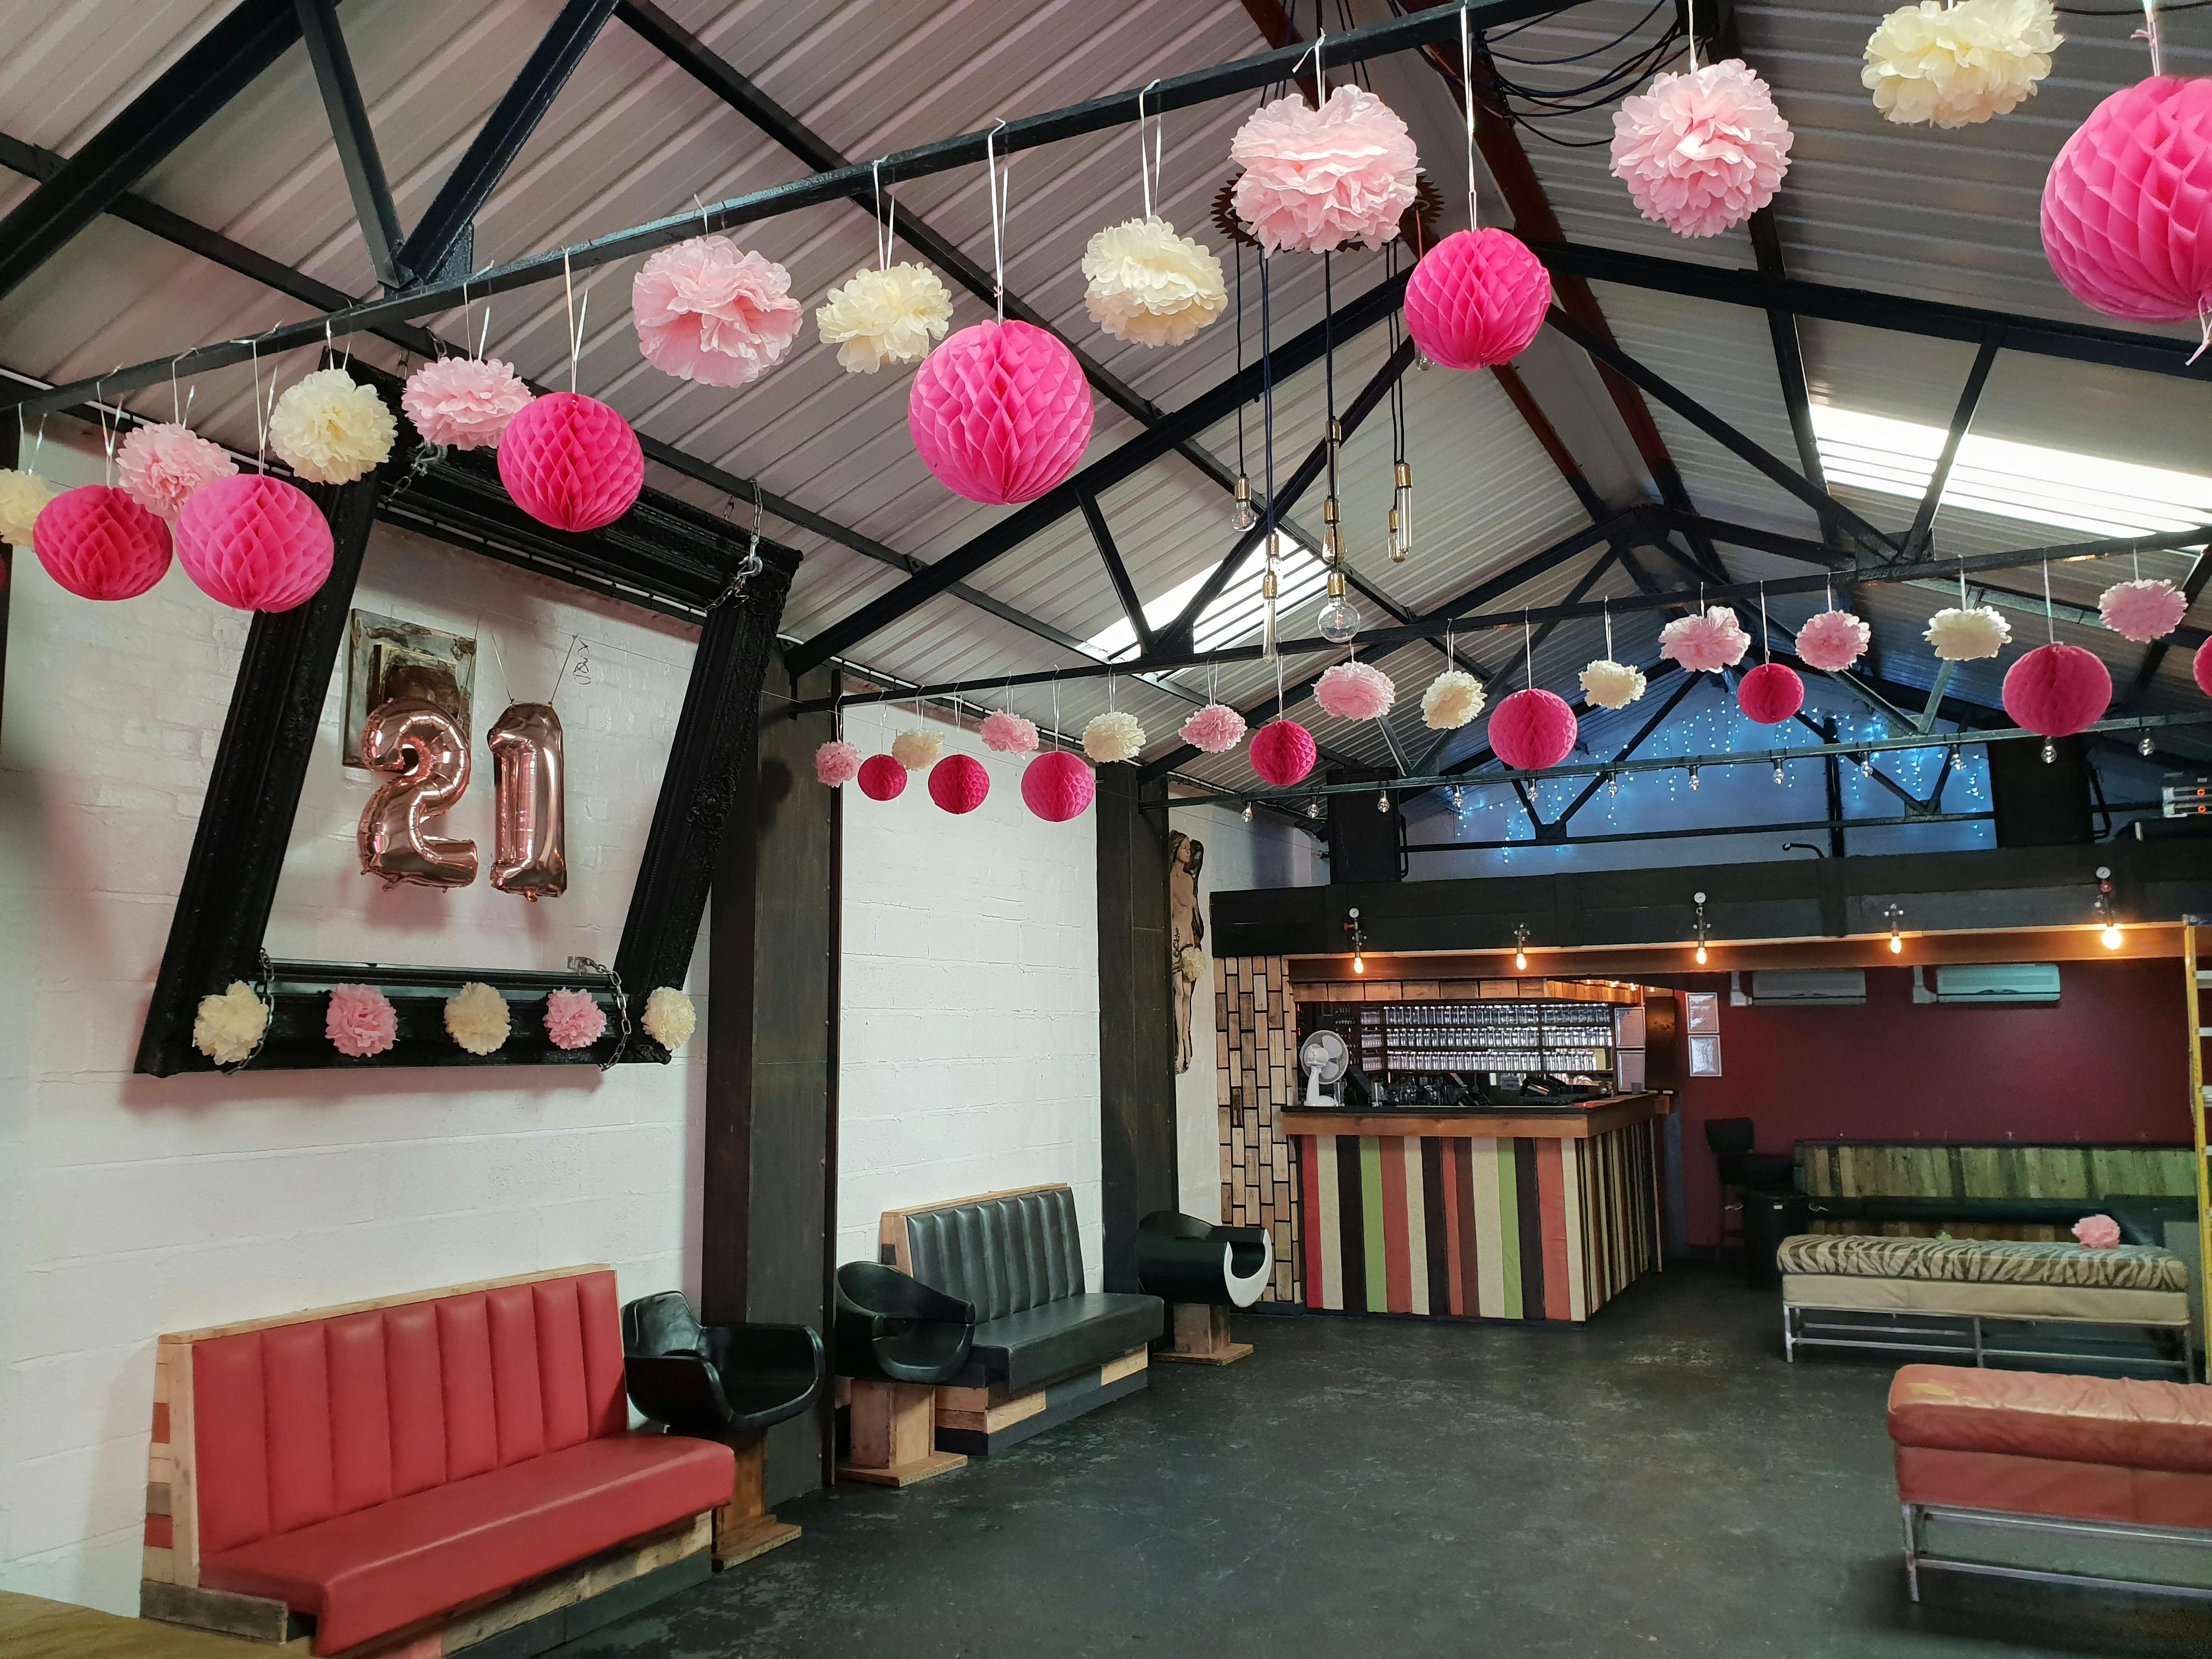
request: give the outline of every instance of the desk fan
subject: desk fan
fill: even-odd
[[[1306,1109],[1320,1109],[1328,1103],[1342,1109],[1342,1082],[1349,1069],[1348,1049],[1342,1037],[1334,1030],[1322,1029],[1307,1038],[1299,1049],[1299,1062],[1307,1073]],[[1325,1087],[1332,1091],[1326,1101],[1322,1093]]]

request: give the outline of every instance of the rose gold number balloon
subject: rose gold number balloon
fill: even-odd
[[[511,704],[490,729],[488,740],[495,765],[496,850],[489,879],[495,889],[536,899],[562,896],[566,889],[564,733],[561,720],[550,703]]]
[[[425,820],[447,812],[468,787],[471,768],[470,747],[452,717],[431,702],[397,697],[372,710],[363,726],[360,748],[365,763],[374,771],[395,774],[378,787],[360,819],[357,842],[362,872],[380,877],[389,884],[409,882],[440,888],[467,885],[477,877],[477,858],[475,842],[429,834]]]

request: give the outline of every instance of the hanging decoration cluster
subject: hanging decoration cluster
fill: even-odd
[[[1875,106],[1889,122],[1953,129],[1988,121],[2016,107],[2051,70],[2051,55],[2062,42],[2051,0],[1920,0],[1887,15],[1866,43],[1861,82],[1872,92]]]

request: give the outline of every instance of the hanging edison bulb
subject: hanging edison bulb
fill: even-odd
[[[1389,556],[1393,563],[1405,563],[1413,550],[1411,483],[1410,467],[1407,462],[1400,461],[1395,464],[1393,500],[1389,517]]]
[[[1250,481],[1248,476],[1240,472],[1235,481],[1232,501],[1231,521],[1233,528],[1240,533],[1249,531],[1258,521],[1256,511],[1252,501]]]
[[[1316,629],[1322,637],[1334,644],[1342,645],[1350,642],[1358,633],[1363,619],[1358,608],[1345,595],[1345,580],[1340,570],[1331,568],[1328,579],[1328,599],[1316,616]]]
[[[1264,611],[1261,645],[1261,660],[1271,660],[1277,657],[1279,640],[1277,609],[1278,577],[1271,544],[1267,565],[1261,584]]]

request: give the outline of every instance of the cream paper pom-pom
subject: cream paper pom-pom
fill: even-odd
[[[219,1065],[234,1065],[247,1060],[256,1050],[267,1028],[271,1010],[244,981],[233,981],[223,994],[203,996],[198,1007],[192,1032],[195,1047]]]
[[[318,483],[340,485],[365,476],[389,456],[397,435],[397,424],[392,413],[374,387],[355,383],[343,369],[333,368],[308,374],[277,399],[269,424],[270,448],[301,477]]]
[[[511,1018],[507,1002],[495,988],[481,981],[468,982],[444,1005],[444,1022],[447,1031],[456,1043],[468,1052],[481,1056],[495,1052],[507,1039],[511,1028]]]
[[[1597,659],[1588,665],[1577,678],[1590,704],[1610,710],[1619,710],[1638,700],[1646,690],[1646,677],[1640,670],[1608,659]]]
[[[815,315],[822,343],[838,346],[838,362],[846,372],[873,374],[886,362],[907,366],[921,362],[933,342],[945,337],[951,315],[951,295],[933,270],[906,262],[882,270],[860,269],[845,285],[830,289]]]
[[[1453,667],[1438,674],[1424,692],[1421,703],[1424,722],[1429,728],[1440,731],[1455,730],[1465,726],[1482,711],[1487,698],[1484,685],[1475,676]]]
[[[1126,711],[1110,711],[1095,717],[1086,725],[1082,739],[1085,752],[1095,762],[1107,763],[1135,760],[1145,746],[1146,734],[1135,717]]]
[[[640,1021],[646,1033],[663,1048],[672,1051],[682,1046],[691,1036],[696,1027],[696,1007],[690,997],[679,988],[661,986],[652,990]]]
[[[0,541],[27,548],[33,544],[33,527],[40,513],[59,492],[38,475],[21,469],[0,470]]]
[[[1946,608],[1935,613],[1923,635],[1939,659],[1953,661],[1980,660],[1996,657],[2012,635],[2009,623],[1995,609],[1987,605],[1967,608]]]
[[[1228,303],[1221,263],[1212,251],[1191,237],[1177,235],[1171,223],[1156,217],[1134,219],[1097,231],[1089,241],[1082,263],[1088,313],[1109,336],[1153,347],[1181,344],[1221,314]]]
[[[930,769],[943,757],[943,747],[940,738],[924,730],[915,729],[902,732],[895,738],[891,746],[892,757],[901,767],[910,772]]]
[[[1887,15],[1866,43],[1862,82],[1888,122],[1959,128],[2009,112],[2051,71],[2051,54],[2062,42],[2051,0],[1965,0],[1947,8],[1938,0],[1922,0]]]

